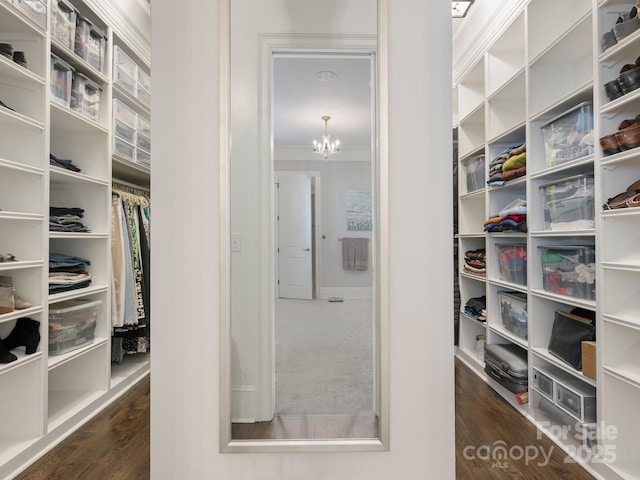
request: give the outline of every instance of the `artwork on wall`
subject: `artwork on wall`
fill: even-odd
[[[362,191],[348,190],[346,193],[346,213],[347,229],[351,231],[372,231],[372,195],[370,191]]]

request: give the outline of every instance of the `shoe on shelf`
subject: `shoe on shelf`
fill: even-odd
[[[25,54],[25,52],[21,51],[14,51],[13,54],[13,61],[18,64],[25,68],[27,68],[27,62]]]
[[[19,318],[10,334],[5,339],[1,340],[9,351],[21,346],[25,346],[25,353],[29,355],[36,352],[40,339],[39,326],[41,322],[28,318]]]
[[[15,294],[15,289],[13,285],[12,278],[9,276],[0,276],[0,288],[9,288],[13,289],[12,296],[13,294],[13,300],[8,303],[13,303],[13,309],[9,311],[28,309],[34,306],[29,302],[23,299]],[[3,304],[0,298],[0,310]],[[10,313],[8,312],[2,312],[5,313]],[[3,303],[7,303],[6,301]]]
[[[18,261],[14,254],[9,253],[5,253],[7,254],[0,254],[0,263],[9,262],[13,262]]]
[[[0,314],[5,314],[13,312],[15,309],[15,290],[13,286],[0,286]]]
[[[617,79],[613,80],[604,84],[604,88],[605,94],[609,101],[612,101],[624,95],[624,93]]]
[[[8,43],[0,43],[0,55],[2,55],[12,60],[13,60],[13,54],[14,50],[12,45]]]
[[[629,93],[634,90],[640,88],[640,67],[634,64],[625,64],[622,68],[618,77],[617,80],[623,93],[625,94]]]
[[[640,19],[637,15],[637,8],[634,6],[628,16],[624,16],[619,17],[616,23],[613,28],[613,32],[617,42],[619,42],[623,39],[631,34],[640,28]]]
[[[618,43],[617,42],[613,29],[609,31],[604,33],[601,38],[601,44],[603,51],[604,53],[604,51]]]
[[[0,364],[7,364],[17,360],[17,357],[9,351],[2,341],[0,339]]]
[[[629,150],[640,146],[640,124],[636,124],[622,130],[619,130],[615,135],[619,146],[621,151]]]

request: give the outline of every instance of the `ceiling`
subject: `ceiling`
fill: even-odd
[[[319,140],[324,130],[324,121],[320,118],[325,115],[332,117],[327,126],[332,139],[340,139],[341,149],[371,147],[372,100],[371,83],[371,61],[369,57],[349,55],[320,55],[316,54],[300,55],[281,54],[274,57],[273,111],[274,115],[274,148],[312,148],[313,139]],[[319,72],[334,72],[337,76],[331,81],[323,81],[317,77]]]

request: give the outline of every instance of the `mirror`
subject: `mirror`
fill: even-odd
[[[387,449],[387,377],[385,325],[385,260],[381,227],[387,218],[380,172],[385,167],[379,144],[383,130],[380,115],[380,47],[378,29],[380,6],[376,0],[351,0],[338,3],[303,0],[235,0],[229,3],[228,60],[228,130],[223,207],[223,293],[226,303],[223,313],[222,343],[221,444],[222,451],[250,451],[276,449]],[[240,13],[249,11],[259,12],[249,17]]]

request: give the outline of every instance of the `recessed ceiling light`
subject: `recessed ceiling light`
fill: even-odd
[[[460,18],[465,17],[467,13],[474,0],[467,0],[463,1],[452,1],[452,18]]]
[[[321,71],[316,73],[316,76],[320,81],[325,82],[330,82],[336,79],[337,78],[337,74],[335,72],[331,71]]]

